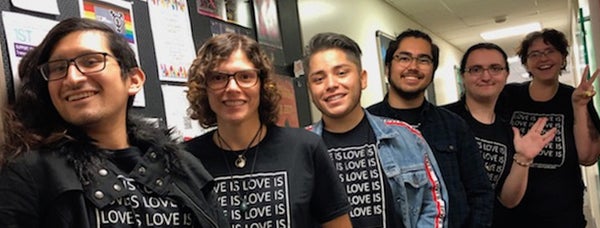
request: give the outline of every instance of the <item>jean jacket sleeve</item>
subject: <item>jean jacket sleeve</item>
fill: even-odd
[[[443,227],[447,227],[447,214],[446,214],[448,203],[448,199],[449,197],[439,167],[431,150],[425,141],[423,139],[422,148],[425,153],[424,162],[429,182],[429,193],[424,195],[425,199],[422,206],[423,209],[415,227],[434,227],[438,228]]]

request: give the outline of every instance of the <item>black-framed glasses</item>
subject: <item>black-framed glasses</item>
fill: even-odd
[[[491,75],[497,75],[502,72],[507,68],[502,66],[494,64],[495,65],[490,65],[490,66],[486,68],[482,66],[479,65],[471,67],[466,69],[467,70],[465,71],[474,76],[482,76],[486,70]]]
[[[558,52],[556,49],[552,48],[549,48],[542,51],[533,51],[528,54],[527,55],[527,59],[532,60],[538,60],[543,56],[548,57],[546,56],[554,54]]]
[[[71,63],[73,63],[77,70],[84,75],[95,73],[99,72],[105,69],[106,65],[106,56],[110,56],[116,59],[115,57],[105,52],[95,52],[93,53],[86,53],[70,59],[63,59],[53,60],[45,63],[38,66],[38,68],[45,80],[50,81],[58,80],[66,77],[68,73],[68,69]]]
[[[256,69],[250,69],[238,71],[232,74],[225,73],[221,72],[211,72],[207,75],[206,82],[207,87],[214,90],[221,89],[225,88],[228,84],[230,82],[230,78],[234,78],[237,85],[243,88],[249,88],[255,85],[258,81],[260,70]]]
[[[393,54],[393,59],[399,62],[400,64],[404,65],[408,65],[413,62],[412,61],[416,60],[417,65],[422,66],[430,66],[433,64],[433,60],[430,56],[426,55],[421,55],[414,57],[410,55],[406,54],[395,54],[394,56]]]

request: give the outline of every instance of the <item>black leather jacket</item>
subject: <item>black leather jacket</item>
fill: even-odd
[[[61,143],[60,147],[50,150],[31,151],[11,162],[0,171],[0,227],[95,227],[93,219],[93,210],[88,210],[85,202],[92,202],[96,207],[101,208],[111,203],[115,199],[125,195],[125,191],[119,191],[124,188],[114,186],[122,184],[114,171],[117,167],[106,159],[100,159],[97,165],[86,166],[86,179],[73,168],[73,153],[88,153],[83,151],[73,151],[83,147],[70,145],[82,143],[69,141]],[[159,131],[148,132],[151,128],[144,129],[137,126],[130,134],[130,142],[141,149],[144,154],[141,161],[136,165],[130,177],[161,196],[167,196],[188,207],[202,227],[228,227],[214,198],[212,178],[199,161],[188,153],[182,150],[163,133]],[[95,147],[87,145],[87,149]]]

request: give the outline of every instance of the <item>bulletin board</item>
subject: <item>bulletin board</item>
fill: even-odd
[[[184,86],[185,82],[177,82],[163,81],[159,79],[157,62],[155,52],[154,41],[148,7],[149,2],[144,0],[126,0],[131,3],[138,50],[139,64],[146,74],[146,82],[144,87],[145,107],[133,107],[132,113],[159,120],[163,124],[167,124],[162,88],[166,86]],[[282,0],[277,2],[277,12],[287,12],[283,14],[277,14],[280,30],[281,50],[286,53],[284,57],[280,55],[275,63],[274,68],[276,74],[290,77],[296,99],[299,126],[305,126],[312,123],[308,95],[302,78],[293,78],[293,62],[302,58],[302,45],[296,0]],[[202,44],[206,40],[220,31],[232,31],[248,35],[256,40],[257,34],[254,10],[250,11],[250,21],[245,19],[234,16],[232,20],[220,18],[213,15],[203,15],[199,10],[198,4],[203,4],[204,0],[187,0],[188,11],[194,45],[194,53]],[[78,0],[57,0],[60,14],[56,15],[46,14],[23,10],[13,6],[10,1],[0,1],[0,10],[20,13],[58,21],[73,17],[81,17]],[[13,84],[10,76],[12,71],[7,53],[5,30],[0,29],[0,47],[2,51],[2,72],[7,76],[4,80],[8,102],[14,102],[15,98]],[[239,4],[246,3],[253,7],[252,1],[239,0]],[[0,27],[5,27],[0,20]],[[227,10],[226,17],[230,17]]]

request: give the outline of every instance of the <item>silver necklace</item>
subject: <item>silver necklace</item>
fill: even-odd
[[[234,162],[234,165],[238,168],[244,168],[247,160],[245,155],[248,151],[251,146],[258,137],[262,131],[262,123],[253,138],[249,143],[245,150],[242,153],[238,154],[237,158]],[[216,135],[217,133],[217,138],[219,142],[219,147],[223,148],[222,144],[223,144],[229,148],[227,149],[233,150],[231,146],[222,138],[219,132],[219,130],[217,130]]]
[[[239,155],[234,164],[240,169],[244,167],[246,163],[246,159],[245,154],[249,149],[253,142],[262,131],[262,123],[257,133],[244,152],[244,153]],[[233,173],[229,165],[229,162],[227,158],[226,153],[223,149],[223,142],[230,150],[231,148],[222,138],[219,134],[217,129],[217,135],[219,146],[223,152],[223,154],[226,166],[231,178],[233,178]],[[250,207],[247,197],[241,193],[241,189],[238,189],[237,193],[241,200],[240,209],[242,213],[248,211]],[[251,169],[249,174],[252,179],[254,171],[259,150],[259,144],[256,147]],[[229,198],[229,190],[227,194]],[[241,159],[243,161],[237,161]],[[240,166],[237,165],[240,164]]]

